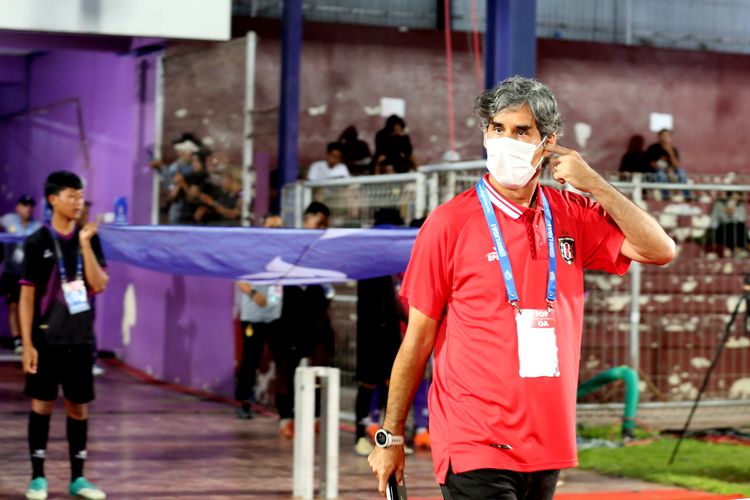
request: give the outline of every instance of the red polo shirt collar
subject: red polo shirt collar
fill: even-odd
[[[492,184],[489,180],[489,174],[485,174],[482,179],[482,181],[486,187],[490,196],[490,199],[494,206],[496,207],[508,217],[514,220],[518,220],[525,212],[534,210],[523,206],[505,198]],[[537,192],[539,188],[537,184]]]

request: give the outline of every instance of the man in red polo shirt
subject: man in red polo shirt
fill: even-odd
[[[403,433],[407,412],[430,353],[434,350],[434,371],[430,399],[430,433],[436,477],[446,499],[552,499],[559,470],[576,466],[575,412],[584,300],[583,269],[596,269],[623,275],[631,260],[662,265],[674,259],[674,243],[654,219],[611,186],[574,151],[556,145],[563,129],[556,101],[548,87],[533,79],[512,77],[478,97],[475,108],[482,121],[489,173],[472,188],[436,209],[427,220],[416,240],[401,291],[410,305],[408,329],[393,367],[386,418],[369,461],[382,493],[392,472],[400,482],[404,470]],[[539,185],[539,176],[544,162],[550,163],[555,179],[590,194],[597,200]]]

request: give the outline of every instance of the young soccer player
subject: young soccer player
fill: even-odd
[[[60,385],[62,386],[67,416],[67,436],[71,469],[70,494],[81,498],[102,499],[106,497],[104,492],[87,481],[83,474],[86,451],[88,419],[87,404],[95,398],[92,372],[94,339],[92,314],[89,297],[104,290],[108,281],[103,253],[97,235],[97,225],[89,223],[81,227],[76,223],[84,207],[83,184],[75,173],[61,171],[50,174],[45,183],[45,196],[52,209],[51,223],[30,235],[24,243],[25,260],[20,283],[19,315],[23,347],[23,369],[27,376],[25,392],[32,400],[28,429],[28,437],[33,473],[26,495],[27,499],[42,500],[47,498],[47,484],[44,467],[51,415]]]

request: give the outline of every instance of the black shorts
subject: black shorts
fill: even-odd
[[[553,499],[560,470],[546,470],[534,472],[518,472],[506,470],[490,469],[481,469],[455,474],[450,465],[445,484],[440,486],[445,500],[517,500],[521,499],[546,500]]]
[[[3,272],[0,278],[0,292],[8,305],[19,302],[20,298],[20,276],[13,273]]]
[[[62,386],[64,398],[75,404],[83,404],[94,400],[95,396],[92,370],[94,359],[93,345],[74,345],[72,346],[49,346],[38,349],[38,369],[36,374],[27,375],[24,394],[31,398],[43,401],[53,401],[57,398],[59,386]]]

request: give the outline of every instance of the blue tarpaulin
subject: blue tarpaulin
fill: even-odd
[[[257,283],[302,284],[330,283],[396,274],[405,270],[417,230],[413,229],[340,229],[318,230],[208,227],[183,226],[101,226],[99,232],[106,259],[171,274],[209,276],[233,279],[247,279]],[[21,239],[14,235],[0,234],[0,242],[12,242]]]

